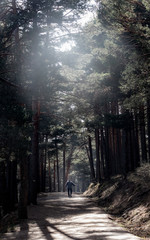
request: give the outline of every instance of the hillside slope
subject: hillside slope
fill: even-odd
[[[136,170],[136,172],[129,174],[125,180],[122,176],[119,176],[112,178],[108,181],[106,181],[100,184],[91,184],[87,190],[83,195],[89,197],[97,202],[100,207],[104,208],[104,210],[108,212],[112,217],[123,225],[131,232],[145,239],[150,239],[150,164],[146,164]]]

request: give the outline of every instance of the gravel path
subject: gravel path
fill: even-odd
[[[109,218],[109,215],[104,212],[99,208],[93,205],[95,204],[88,199],[73,193],[73,198],[68,198],[66,193],[52,193],[44,195],[38,198],[38,206],[29,206],[28,213],[30,218],[26,221],[21,222],[21,224],[16,226],[15,231],[10,233],[5,233],[1,239],[4,240],[82,240],[136,240],[141,239],[129,233],[123,228]]]

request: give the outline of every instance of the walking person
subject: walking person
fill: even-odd
[[[72,181],[68,180],[66,184],[66,185],[68,192],[68,197],[72,197],[72,186],[76,186],[75,185]]]

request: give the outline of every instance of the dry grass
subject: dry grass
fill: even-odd
[[[89,197],[93,199],[119,222],[127,227],[129,231],[145,239],[150,239],[150,164],[143,165],[134,172],[129,174],[125,180],[120,175],[104,183],[95,185],[91,184],[88,189],[84,194],[84,195]]]

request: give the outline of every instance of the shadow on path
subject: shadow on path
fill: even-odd
[[[28,211],[29,215],[29,219],[16,226],[16,231],[11,233],[5,233],[2,240],[61,240],[124,240],[137,240],[141,238],[139,238],[127,232],[122,228],[115,223],[110,220],[108,215],[98,207],[94,206],[94,203],[87,199],[75,193],[71,199],[67,197],[66,193],[50,193],[43,197],[38,197],[38,206],[29,206]]]

